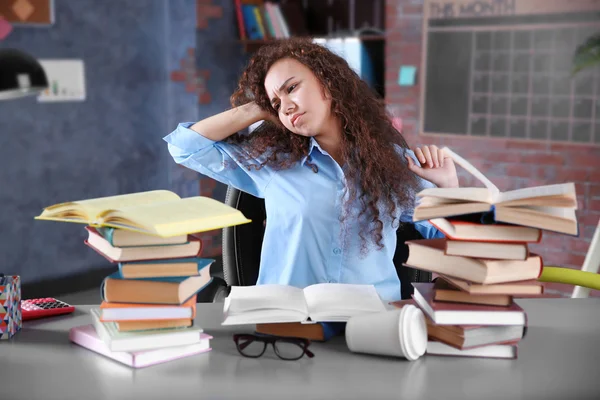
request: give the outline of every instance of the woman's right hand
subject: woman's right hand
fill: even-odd
[[[269,121],[275,124],[278,124],[280,120],[277,116],[267,110],[263,109],[254,102],[252,102],[247,104],[254,108],[254,112],[256,112],[258,117],[257,116],[258,120],[262,120]]]

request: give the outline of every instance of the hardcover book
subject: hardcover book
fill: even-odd
[[[69,332],[69,338],[71,342],[116,361],[134,368],[142,368],[159,364],[182,358],[205,353],[211,350],[210,345],[210,340],[212,336],[202,333],[200,334],[198,343],[179,346],[167,347],[150,350],[138,351],[111,351],[107,345],[100,339],[93,325],[72,327]]]

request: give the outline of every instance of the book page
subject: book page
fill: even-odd
[[[500,191],[494,184],[481,173],[478,169],[465,159],[460,156],[451,150],[447,146],[442,149],[451,157],[456,164],[462,167],[476,178],[485,185],[486,188],[490,191],[491,195],[492,201],[496,201]]]
[[[515,190],[501,193],[498,198],[497,203],[503,203],[522,199],[531,198],[547,197],[564,195],[565,196],[571,196],[576,206],[575,192],[576,192],[574,183],[564,183],[562,184],[557,184],[525,188]]]
[[[532,206],[522,206],[520,207],[502,207],[497,209],[499,213],[503,210],[511,210],[513,209],[523,213],[529,212],[540,216],[550,218],[558,218],[565,219],[571,221],[577,221],[575,209],[570,208],[554,207]]]
[[[440,203],[444,204],[449,203],[456,203],[460,201],[479,202],[491,204],[493,201],[490,191],[485,188],[476,188],[467,187],[463,188],[428,188],[421,191],[416,195],[420,198],[419,203],[425,205]],[[445,199],[442,201],[437,202],[425,198],[434,198]]]
[[[350,316],[360,314],[366,312],[378,312],[385,311],[385,307],[374,286],[370,285],[341,284],[337,283],[323,283],[309,286],[304,289],[304,294],[308,308],[309,316],[315,320],[343,320]]]
[[[247,286],[233,286],[229,295],[225,300],[224,308],[226,313],[233,315],[243,314],[249,312],[257,311],[280,310],[291,310],[304,313],[308,316],[308,311],[304,296],[302,289],[287,285],[271,284]]]
[[[60,203],[52,206],[46,207],[39,218],[49,217],[68,218],[72,216],[78,216],[81,218],[86,218],[91,224],[104,210],[117,209],[154,203],[178,200],[181,198],[171,191],[163,190],[150,191],[111,196],[99,198]],[[78,213],[73,211],[81,211]],[[85,213],[85,217],[81,213]]]
[[[131,227],[141,229],[156,235],[166,237],[205,231],[250,222],[239,210],[211,198],[198,196],[184,199],[124,208],[103,213],[100,220],[104,225],[124,228]]]

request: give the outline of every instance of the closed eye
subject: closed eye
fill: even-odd
[[[273,109],[277,111],[279,108],[279,103],[277,102],[273,102],[272,105]]]

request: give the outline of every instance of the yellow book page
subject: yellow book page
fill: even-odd
[[[178,201],[148,204],[107,212],[102,215],[99,222],[103,225],[143,232],[163,237],[170,237],[183,234],[187,234],[206,231],[251,222],[238,210],[211,198],[198,196],[197,197],[185,198]]]
[[[43,211],[43,213],[34,219],[66,220],[70,220],[74,222],[79,222],[95,224],[99,215],[108,210],[124,209],[134,206],[140,206],[148,204],[180,200],[179,196],[171,191],[163,190],[150,191],[83,200],[61,203],[47,207]]]

